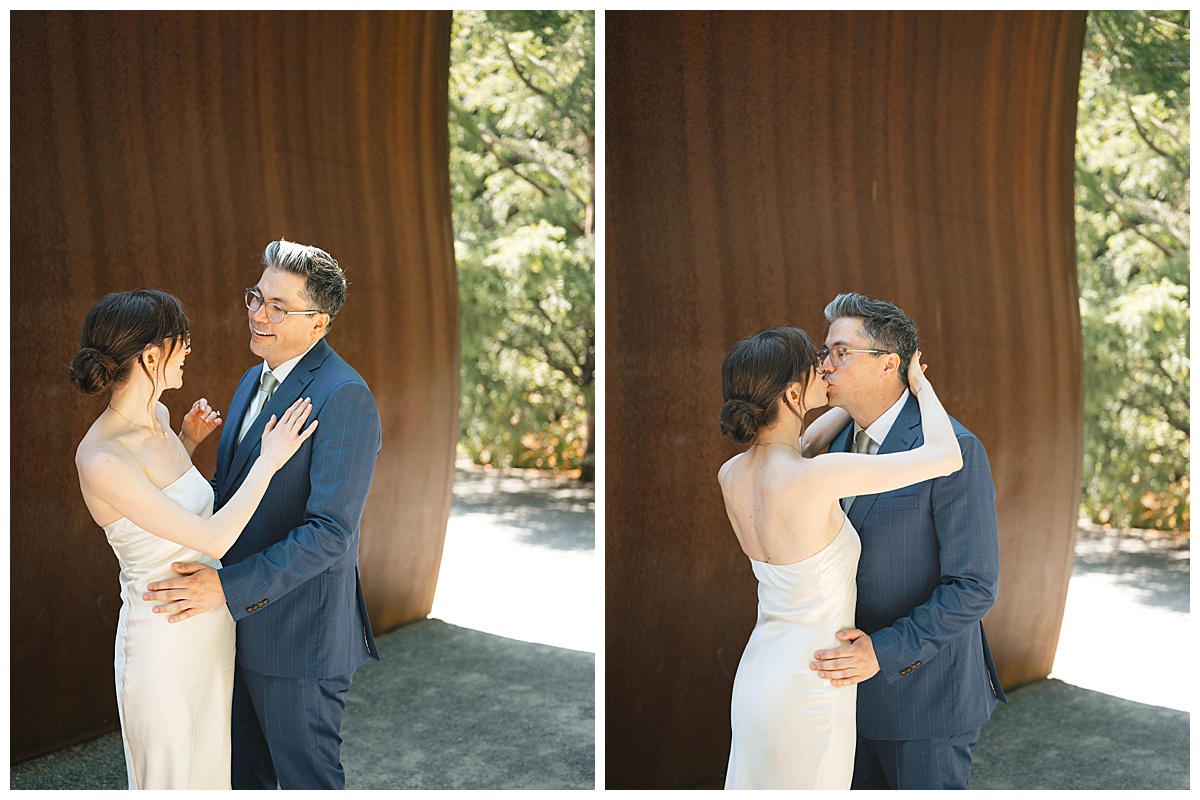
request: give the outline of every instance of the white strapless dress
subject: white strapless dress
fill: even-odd
[[[854,626],[857,566],[861,547],[858,535],[847,518],[838,534],[825,549],[802,561],[785,566],[750,560],[758,582],[758,618],[735,676],[731,708],[732,743],[725,789],[850,789],[856,740],[856,686],[834,687],[810,669],[814,651],[842,645],[834,635],[839,629]]]
[[[119,561],[122,603],[117,630],[115,652],[116,692],[130,789],[230,789],[230,729],[235,647],[235,624],[225,606],[175,624],[151,611],[155,604],[140,599],[150,582],[176,576],[171,562],[202,562],[217,569],[219,562],[196,551],[155,536],[123,518],[103,528]],[[161,491],[201,517],[212,516],[214,498],[212,487],[194,467]]]

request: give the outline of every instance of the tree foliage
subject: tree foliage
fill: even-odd
[[[1190,93],[1189,82],[1190,13],[1186,11],[1092,11],[1089,20],[1080,87],[1076,155],[1076,217],[1080,303],[1085,363],[1085,444],[1082,511],[1093,520],[1123,527],[1190,529],[1189,455],[1190,429],[1189,402]]]
[[[595,416],[594,95],[594,11],[484,11],[455,12],[450,83],[451,178],[462,326],[461,452],[478,462],[504,467],[579,469],[585,478],[591,475]]]

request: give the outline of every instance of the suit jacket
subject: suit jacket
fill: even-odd
[[[856,626],[870,635],[881,672],[857,686],[858,733],[870,739],[899,740],[953,737],[981,726],[989,717],[998,699],[1004,698],[981,621],[996,599],[999,577],[999,554],[994,485],[986,452],[980,441],[956,420],[951,420],[965,463],[959,472],[885,493],[857,496],[848,515],[860,535],[862,550],[857,576]],[[878,451],[882,454],[909,451],[923,443],[918,399],[911,395]],[[830,451],[851,451],[853,422],[831,444]]]
[[[314,408],[308,419],[321,421],[314,433],[273,477],[262,502],[237,541],[224,556],[219,574],[236,629],[238,665],[264,675],[298,678],[327,678],[351,673],[370,657],[379,658],[369,621],[358,566],[360,523],[381,445],[381,425],[375,402],[364,380],[322,339],[301,359],[276,390],[239,445],[237,438],[244,415],[258,389],[262,364],[248,370],[238,384],[220,440],[214,484],[217,509],[238,489],[260,451],[262,430],[272,414],[278,417],[300,396],[310,397]]]

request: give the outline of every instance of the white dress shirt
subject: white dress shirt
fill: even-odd
[[[882,443],[886,438],[911,393],[906,387],[895,404],[891,407],[866,429],[867,434],[871,441],[867,452],[872,455],[877,454]],[[856,422],[852,442],[862,428]]]
[[[311,349],[316,343],[315,341],[309,348],[299,355],[282,363],[272,370],[264,359],[259,379],[259,387],[256,391],[255,398],[261,389],[262,376],[268,373],[272,374],[278,382],[275,390],[279,388],[293,369],[299,362]],[[250,427],[259,414],[248,413],[253,407],[254,400],[251,400],[252,405],[243,419],[238,438],[239,442],[244,438]]]

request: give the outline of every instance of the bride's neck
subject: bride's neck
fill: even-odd
[[[796,449],[803,429],[803,420],[784,408],[773,425],[761,431],[756,438],[756,444],[785,443]]]
[[[157,425],[154,410],[162,392],[143,376],[133,375],[121,386],[114,389],[108,405],[118,412],[127,420],[136,424]]]

